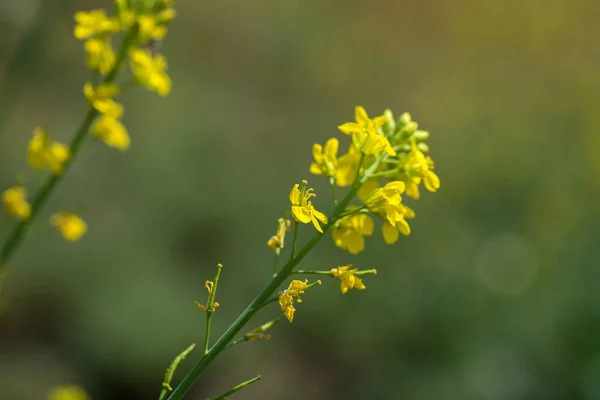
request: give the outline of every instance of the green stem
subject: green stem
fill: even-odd
[[[256,377],[240,384],[236,386],[224,393],[220,395],[208,400],[221,400],[226,398],[230,395],[236,392],[257,381],[263,379],[260,375]]]
[[[290,258],[290,261],[294,258],[295,254],[296,246],[297,242],[298,230],[298,223],[295,219],[294,222],[294,229],[292,242],[292,246]]]
[[[98,114],[97,110],[90,106],[86,115],[69,146],[70,157],[64,164],[62,173],[58,175],[50,175],[45,182],[36,193],[31,203],[31,215],[27,220],[21,221],[17,224],[6,240],[0,252],[0,278],[2,277],[4,270],[10,258],[23,240],[27,232],[29,227],[48,199],[50,194],[65,174],[76,158],[92,124]],[[135,24],[124,38],[116,60],[115,65],[105,78],[104,83],[109,83],[113,82],[120,67],[126,56],[128,48],[133,42],[137,33],[138,28]]]
[[[165,376],[164,380],[162,384],[162,388],[159,396],[159,400],[165,399],[167,395],[172,389],[170,385],[175,371],[179,364],[187,355],[193,351],[196,345],[192,344],[185,350],[177,356],[175,358],[169,367],[165,370]]]
[[[329,179],[329,183],[331,188],[332,196],[334,204],[334,205],[338,205],[336,193],[335,182],[333,177],[330,177]]]
[[[218,264],[217,271],[214,280],[213,285],[210,291],[208,300],[206,308],[206,327],[204,349],[204,354],[208,354],[209,341],[211,326],[211,318],[214,311],[213,307],[217,289],[219,279],[222,268],[222,264]]]
[[[179,400],[191,387],[210,363],[222,352],[235,337],[243,327],[254,315],[261,307],[268,300],[274,301],[271,296],[299,263],[320,240],[333,224],[331,222],[323,227],[323,232],[317,232],[313,237],[296,255],[291,258],[276,276],[275,275],[266,286],[229,327],[222,335],[213,346],[208,353],[204,355],[171,394],[168,400]],[[334,210],[330,218],[331,221],[335,220],[338,215],[340,215],[355,195],[360,183],[358,175],[350,191]]]
[[[300,274],[321,275],[327,275],[332,277],[335,275],[333,275],[331,270],[327,271],[323,271],[301,270],[296,270],[291,273],[292,274]],[[376,269],[369,269],[371,270],[366,270],[358,271],[354,272],[353,275],[360,276],[360,275],[371,274],[377,274],[377,273]]]

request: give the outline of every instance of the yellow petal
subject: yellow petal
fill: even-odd
[[[424,183],[426,188],[431,192],[435,192],[440,186],[440,180],[438,176],[432,171],[428,171],[428,172],[424,177]]]
[[[297,221],[304,223],[309,223],[311,220],[311,215],[305,207],[297,206],[292,206],[292,214]]]
[[[325,154],[333,159],[337,158],[337,154],[339,146],[339,142],[337,138],[331,138],[326,142],[325,146],[324,151]]]
[[[382,228],[382,232],[384,239],[384,241],[388,244],[392,244],[396,242],[397,241],[399,237],[399,233],[397,228],[393,226],[388,222],[384,221]]]
[[[300,200],[301,194],[299,188],[299,184],[295,184],[291,191],[289,195],[290,202],[294,205],[298,205],[300,204]]]
[[[374,191],[379,188],[379,180],[377,179],[373,179],[365,182],[358,191],[357,195],[358,195],[359,199],[364,202],[369,196]]]
[[[354,289],[362,290],[366,289],[366,287],[363,282],[361,278],[355,276]]]
[[[369,118],[367,113],[365,109],[361,106],[356,106],[355,109],[355,119],[357,123],[364,126],[365,125],[369,122]]]
[[[358,133],[362,132],[362,127],[356,123],[350,122],[338,126],[338,128],[342,133],[347,134]]]
[[[311,213],[311,220],[316,229],[320,232],[323,233],[323,231],[319,223],[315,217],[314,213]]]
[[[323,173],[321,169],[318,164],[314,163],[313,162],[310,166],[309,171],[310,172],[316,175],[322,175]]]
[[[312,213],[316,218],[322,222],[322,223],[327,224],[328,221],[326,215],[318,211],[313,207],[312,209]]]

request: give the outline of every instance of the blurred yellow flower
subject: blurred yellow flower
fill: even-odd
[[[115,32],[119,31],[120,27],[119,21],[116,19],[107,17],[105,11],[101,9],[98,9],[87,12],[77,12],[74,17],[77,24],[76,25],[74,31],[74,36],[78,39],[85,39],[97,35],[101,35],[110,32]]]
[[[157,20],[157,16],[153,14],[145,14],[147,15],[142,15],[137,18],[139,26],[138,39],[141,43],[145,43],[149,42],[153,40],[162,40],[165,36],[167,32],[166,26],[162,25]]]
[[[301,303],[302,301],[299,295],[303,294],[309,280],[302,281],[298,280],[292,280],[288,288],[280,295],[279,299],[279,303],[282,310],[285,316],[289,320],[290,324],[293,320],[295,312],[295,308],[293,307],[294,301]]]
[[[346,217],[337,222],[332,231],[332,237],[336,245],[341,248],[346,250],[352,254],[357,254],[364,250],[365,244],[364,236],[370,236],[373,234],[374,226],[373,220],[368,215],[358,213]]]
[[[117,149],[121,151],[126,151],[130,146],[130,138],[124,125],[116,118],[107,114],[98,118],[95,123],[93,129],[94,135],[99,137],[109,146]]]
[[[364,108],[358,105],[355,109],[355,122],[347,122],[337,127],[341,132],[352,136],[353,143],[366,155],[377,155],[384,151],[395,157],[396,153],[386,137],[378,133],[378,129],[382,127],[386,121],[386,117],[382,115],[374,118],[370,119]]]
[[[48,133],[40,128],[35,128],[33,137],[30,141],[28,147],[28,161],[31,166],[36,169],[40,169],[46,167],[50,169],[54,175],[61,173],[64,165],[68,160],[70,156],[69,149],[64,145],[60,143],[51,141]]]
[[[384,240],[387,244],[391,244],[395,243],[398,239],[400,232],[407,237],[411,232],[411,228],[405,218],[414,218],[415,214],[413,210],[402,204],[398,204],[400,205],[394,206],[397,212],[395,219],[395,226],[389,223],[389,221],[385,220],[382,227],[382,232]]]
[[[402,210],[398,207],[401,203],[402,200],[400,195],[404,192],[405,188],[404,182],[398,181],[388,182],[384,187],[375,190],[365,199],[364,203],[367,208],[371,211],[378,214],[383,214],[392,226],[396,226],[396,221]]]
[[[91,83],[85,83],[83,88],[84,94],[87,99],[97,111],[103,114],[109,115],[115,118],[120,118],[123,113],[123,107],[114,101],[113,97],[119,93],[120,89],[118,85],[114,84],[102,84],[95,88]]]
[[[353,144],[351,144],[347,153],[341,156],[337,161],[336,184],[341,187],[349,186],[353,183],[357,173],[361,157],[360,150]]]
[[[313,193],[313,189],[306,189],[307,181],[302,181],[302,190],[299,189],[299,184],[294,185],[289,195],[289,198],[292,205],[292,214],[295,220],[306,224],[312,221],[313,224],[318,231],[322,233],[323,231],[318,221],[327,224],[327,217],[322,213],[316,210],[309,199],[317,195]]]
[[[24,187],[20,186],[15,186],[8,189],[3,192],[3,201],[6,213],[11,216],[21,220],[26,220],[30,217],[31,213],[31,208],[29,204],[26,199],[27,195],[27,191]]]
[[[86,40],[84,47],[86,54],[86,66],[92,70],[98,70],[105,76],[114,66],[116,59],[116,55],[112,47],[110,39],[107,36],[102,38],[94,38]]]
[[[152,56],[149,52],[139,49],[133,49],[128,53],[131,61],[132,70],[137,80],[149,90],[157,92],[160,96],[165,96],[171,91],[171,81],[166,72],[167,68],[167,62],[165,57],[161,55]]]
[[[349,269],[353,266],[351,265],[342,266],[332,269],[331,272],[332,276],[340,278],[341,282],[340,286],[342,294],[344,294],[350,289],[364,290],[366,287],[363,283],[361,278],[355,276],[355,272],[359,269]]]
[[[74,242],[80,239],[87,231],[87,224],[79,216],[74,213],[68,212],[60,212],[53,214],[50,220],[51,224],[56,228],[67,241]]]
[[[284,240],[286,231],[289,230],[291,224],[290,221],[283,218],[278,218],[278,228],[276,234],[269,239],[267,245],[274,251],[280,248],[284,248]]]
[[[65,385],[63,386],[59,386],[53,389],[49,394],[47,400],[90,400],[90,398],[85,391],[85,390],[80,387],[72,385]]]
[[[437,191],[440,187],[440,178],[433,172],[434,166],[433,162],[430,157],[426,157],[418,148],[415,141],[413,141],[411,151],[402,161],[404,161],[404,172],[407,176],[406,181],[408,181],[407,188],[407,194],[415,199],[419,198],[419,194],[418,185],[422,180],[426,188],[431,192]]]
[[[313,144],[313,155],[315,162],[310,165],[310,172],[316,175],[324,175],[328,177],[332,177],[336,176],[337,166],[337,155],[339,144],[338,140],[335,138],[331,138],[326,143],[324,147],[319,144]]]

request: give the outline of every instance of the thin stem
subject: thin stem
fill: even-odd
[[[166,370],[164,380],[162,384],[162,388],[159,396],[159,400],[165,399],[167,395],[172,389],[170,385],[175,371],[181,361],[190,353],[194,350],[196,344],[194,343],[177,356],[175,358],[171,364]]]
[[[211,326],[211,318],[214,311],[214,306],[216,293],[221,271],[222,269],[222,264],[218,264],[216,273],[212,287],[210,289],[209,297],[207,303],[206,310],[206,327],[204,349],[205,356],[209,351],[209,341]]]
[[[276,276],[275,275],[266,286],[220,337],[207,354],[203,356],[170,395],[169,400],[179,400],[187,392],[200,376],[205,369],[234,338],[248,321],[250,320],[259,309],[262,304],[266,302],[293,270],[319,241],[331,227],[331,222],[323,227],[323,232],[317,232],[313,237],[295,256],[291,258]],[[358,174],[352,188],[345,197],[334,210],[329,219],[332,221],[339,215],[340,215],[353,198],[360,185],[360,180]]]
[[[76,158],[91,126],[99,112],[91,106],[86,115],[69,146],[70,156],[68,160],[64,163],[62,173],[58,175],[51,174],[36,193],[31,203],[31,213],[29,218],[18,223],[7,238],[0,252],[0,279],[2,276],[5,268],[10,258],[23,240],[32,222],[42,209],[56,185],[62,178]],[[135,24],[126,35],[123,40],[113,69],[109,72],[104,80],[104,84],[113,82],[120,67],[126,56],[128,48],[133,42],[139,28]]]
[[[294,218],[294,229],[293,233],[292,246],[290,258],[290,262],[295,256],[295,252],[297,243],[298,229],[298,223]]]
[[[332,276],[331,271],[318,271],[300,270],[299,270],[292,271],[292,274],[302,274],[321,275],[327,275]]]
[[[264,338],[268,340],[268,335],[264,333],[274,325],[280,322],[280,316],[248,332],[241,337],[230,342],[224,349],[225,350],[238,344],[244,342],[248,342],[254,340],[261,339],[259,338]]]
[[[279,257],[280,253],[280,249],[278,246],[276,250],[275,249],[274,266],[274,270],[273,274],[275,275],[277,274],[278,264]]]
[[[337,205],[338,203],[336,193],[335,182],[333,177],[330,177],[329,180],[329,184],[331,189],[334,205]]]
[[[363,210],[366,210],[366,206],[363,205],[359,207],[351,210],[341,215],[336,219],[339,220],[340,220],[348,216],[358,213],[363,212]]]
[[[257,381],[262,379],[262,378],[259,374],[258,376],[254,378],[244,382],[236,386],[224,393],[216,397],[209,399],[210,400],[221,400],[226,398],[230,395],[240,390],[253,383],[257,382]]]

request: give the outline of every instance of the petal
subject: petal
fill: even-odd
[[[395,243],[398,239],[399,235],[398,229],[390,224],[386,221],[383,224],[382,228],[382,232],[384,239],[384,240],[387,244],[391,244]]]
[[[315,227],[319,232],[323,233],[323,231],[319,223],[315,217],[315,216],[312,212],[311,215],[310,219]]]
[[[374,223],[371,217],[368,216],[363,214],[361,217],[363,217],[361,221],[362,222],[360,227],[359,232],[361,235],[370,236],[373,234],[374,228]]]
[[[355,109],[355,119],[357,123],[364,126],[365,125],[370,121],[368,117],[368,115],[365,109],[361,106],[356,106]]]
[[[316,218],[322,222],[322,223],[327,224],[328,221],[326,215],[318,211],[313,207],[312,209],[312,213]]]
[[[294,205],[298,205],[300,204],[300,200],[301,194],[299,188],[299,184],[295,184],[291,191],[289,195],[290,202]]]
[[[339,146],[339,142],[337,138],[331,138],[326,142],[324,150],[325,155],[329,156],[330,158],[335,159],[337,156],[337,154]]]
[[[410,235],[411,231],[410,227],[406,220],[404,218],[400,218],[400,219],[396,221],[396,227],[400,232],[401,233],[406,236]]]
[[[373,179],[365,182],[358,191],[357,195],[358,195],[359,199],[364,202],[369,196],[374,191],[379,188],[379,179]]]
[[[317,163],[321,163],[323,159],[323,147],[319,144],[314,144],[312,149],[313,155],[314,158]]]
[[[435,192],[440,186],[440,180],[438,176],[432,171],[428,171],[428,172],[424,177],[424,183],[426,188],[431,192]]]
[[[322,175],[323,173],[321,169],[318,164],[314,163],[312,163],[309,170],[310,172],[316,175]]]
[[[355,276],[354,289],[362,290],[366,289],[366,287],[363,282],[361,278]]]
[[[352,122],[348,122],[338,126],[338,128],[342,133],[346,134],[359,133],[362,131],[362,127],[356,123]]]
[[[297,221],[304,223],[309,223],[311,220],[311,215],[305,207],[297,206],[292,206],[292,214]]]
[[[363,251],[365,247],[365,241],[363,236],[358,233],[359,232],[354,231],[347,236],[346,243],[348,251],[352,254],[355,255]]]

